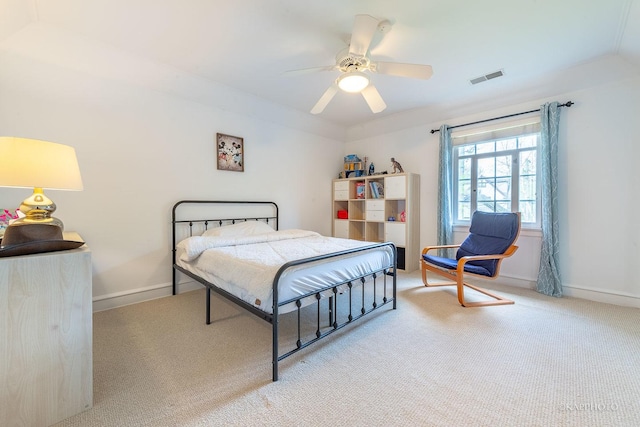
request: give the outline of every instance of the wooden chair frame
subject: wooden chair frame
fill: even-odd
[[[518,247],[513,243],[503,254],[499,254],[468,256],[461,257],[458,261],[456,269],[448,269],[431,264],[425,261],[423,257],[420,258],[421,262],[422,278],[424,285],[428,287],[449,286],[455,285],[457,288],[457,295],[459,303],[464,307],[470,307],[500,305],[514,304],[514,301],[510,300],[485,289],[469,283],[465,281],[465,277],[469,276],[492,280],[498,277],[502,260],[511,256],[517,251]],[[477,260],[498,260],[495,271],[494,276],[485,276],[464,271],[464,266],[468,262]],[[464,285],[494,299],[474,302],[465,301],[464,294]],[[452,279],[452,281],[433,283],[429,283],[427,279],[427,271],[432,272],[444,277]],[[439,249],[458,249],[462,245],[441,245],[424,247],[421,255],[426,255],[429,251]],[[518,212],[518,228],[514,243],[517,241],[520,231],[520,215]]]

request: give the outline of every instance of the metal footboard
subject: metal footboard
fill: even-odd
[[[396,279],[397,263],[397,253],[395,245],[390,242],[386,242],[304,259],[288,262],[281,267],[276,274],[273,283],[273,298],[272,339],[273,353],[272,357],[273,381],[278,381],[278,362],[346,326],[377,309],[391,303],[393,309],[396,309],[397,293]],[[288,300],[277,303],[279,283],[281,276],[292,267],[312,263],[342,256],[389,246],[393,252],[392,265],[387,268],[371,272],[365,274],[340,283],[336,283],[319,290]],[[297,338],[295,347],[280,355],[279,328],[279,308],[292,303],[296,304],[297,318]],[[301,331],[301,313],[302,305],[301,301],[310,297],[315,297],[317,309],[317,319],[315,337],[304,340]],[[329,299],[329,316],[328,323],[329,327],[322,331],[320,302],[325,291],[333,292]],[[348,313],[343,321],[339,321],[339,307],[338,300],[341,296],[349,298]],[[360,282],[361,298],[360,309],[358,313],[353,313],[354,285]],[[372,294],[372,302],[368,308],[365,302],[365,294],[367,284],[371,286]],[[377,287],[377,280],[382,280],[382,295],[378,296]],[[390,276],[391,285],[390,296],[387,281]],[[346,285],[346,291],[340,293],[339,289]],[[367,282],[369,276],[372,280]]]

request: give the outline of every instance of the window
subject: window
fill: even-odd
[[[529,132],[503,137],[496,137],[500,132],[491,132],[491,139],[476,136],[474,142],[468,143],[469,138],[464,138],[462,143],[456,141],[456,136],[454,136],[454,153],[453,157],[454,167],[454,222],[460,224],[470,222],[471,214],[476,210],[490,212],[521,212],[522,223],[532,226],[539,226],[540,206],[537,198],[539,182],[538,175],[538,160],[539,131],[531,132],[531,128],[521,128],[519,132]]]

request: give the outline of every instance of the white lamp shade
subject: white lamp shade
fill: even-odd
[[[0,187],[42,188],[64,190],[83,190],[83,185],[74,147],[39,140],[11,137],[0,137]]]
[[[344,91],[352,93],[360,92],[364,89],[369,85],[369,79],[364,73],[356,71],[348,72],[340,76],[337,81],[338,86]]]

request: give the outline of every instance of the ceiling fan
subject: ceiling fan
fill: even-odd
[[[353,93],[361,93],[373,113],[382,112],[387,106],[378,91],[370,80],[369,73],[374,73],[429,80],[433,73],[431,65],[424,65],[376,61],[370,59],[369,48],[376,31],[384,33],[388,32],[390,28],[390,21],[377,19],[369,15],[356,15],[349,46],[341,51],[336,56],[336,64],[331,66],[324,66],[287,72],[286,74],[305,74],[310,72],[339,70],[341,74],[319,99],[311,111],[312,115],[321,113],[337,93],[339,89]]]

